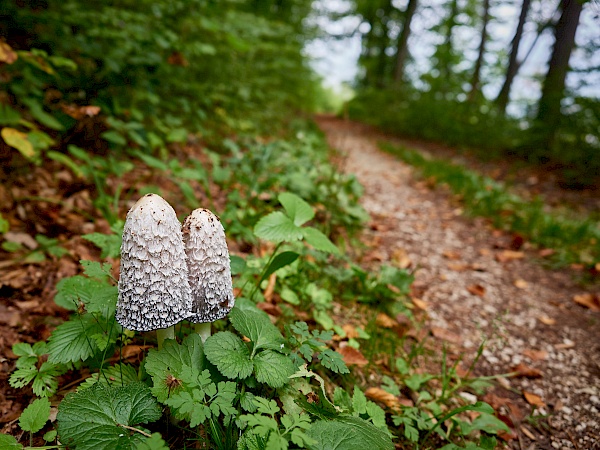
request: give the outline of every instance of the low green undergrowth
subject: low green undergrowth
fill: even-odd
[[[545,210],[544,203],[538,199],[528,201],[512,193],[504,184],[455,164],[444,160],[426,157],[417,151],[389,144],[381,144],[383,149],[397,156],[405,162],[418,168],[424,176],[449,186],[452,192],[460,196],[470,214],[490,218],[496,227],[518,233],[540,246],[555,250],[554,261],[558,264],[583,263],[591,266],[600,261],[600,230],[596,222],[589,220],[574,220]]]

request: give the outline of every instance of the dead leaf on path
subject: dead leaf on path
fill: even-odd
[[[4,42],[0,42],[0,62],[4,62],[8,64],[12,64],[13,63],[18,59],[18,55],[17,54],[8,44]]]
[[[517,373],[513,377],[520,377],[532,379],[541,378],[543,373],[538,369],[528,366],[523,363],[521,363],[516,366],[512,368],[512,371]]]
[[[427,311],[429,307],[429,303],[420,299],[416,298],[411,298],[412,303],[419,309],[424,310],[422,311]]]
[[[376,318],[376,325],[381,327],[384,328],[393,328],[398,325],[396,321],[386,314],[384,313],[379,313]]]
[[[485,295],[486,291],[485,287],[482,286],[478,284],[475,284],[468,286],[467,289],[471,294],[476,295],[480,297],[482,297]]]
[[[365,393],[366,397],[373,401],[381,403],[391,409],[398,409],[400,406],[400,402],[398,398],[394,395],[380,388],[374,387],[366,389]]]
[[[439,327],[432,327],[431,332],[434,337],[447,341],[451,343],[459,344],[461,341],[461,337],[458,335],[446,329]]]
[[[82,106],[76,105],[66,104],[62,104],[61,109],[68,115],[77,120],[80,120],[86,117],[91,117],[95,116],[100,113],[101,108],[97,106],[87,105]]]
[[[537,395],[527,391],[523,391],[523,394],[525,399],[530,405],[538,407],[545,407],[546,405],[545,403],[540,396]]]
[[[540,257],[547,257],[552,255],[556,253],[557,252],[553,249],[547,248],[543,249],[541,249],[538,253]]]
[[[451,250],[446,250],[442,252],[442,255],[448,259],[453,260],[457,260],[461,258],[460,252],[459,254],[458,252]]]
[[[495,259],[499,262],[503,263],[508,261],[520,259],[523,259],[525,255],[524,253],[520,251],[508,250],[502,250],[504,251],[498,253],[495,255]]]
[[[338,348],[338,352],[342,355],[344,362],[348,365],[354,365],[363,366],[368,364],[368,361],[360,351],[352,347],[348,346],[340,347]]]
[[[355,339],[359,337],[359,334],[354,326],[350,324],[346,324],[342,326],[342,328],[346,334],[347,339]]]
[[[467,270],[472,269],[472,267],[470,264],[460,263],[448,263],[447,267],[451,270],[454,271],[459,272],[463,272]]]
[[[411,266],[412,262],[405,249],[401,248],[397,248],[392,254],[392,260],[396,266],[401,269],[405,269]]]
[[[372,251],[367,253],[363,258],[363,262],[367,262],[384,261],[388,258],[387,257],[382,251],[378,250],[374,250]]]
[[[523,433],[524,434],[530,439],[534,441],[538,440],[537,439],[533,433],[526,427],[523,425],[521,425],[520,428]]]
[[[3,237],[6,241],[22,245],[26,247],[31,250],[37,249],[39,245],[35,239],[31,235],[27,234],[29,233],[8,231],[9,232],[4,233]]]
[[[479,254],[482,256],[486,256],[490,254],[491,252],[491,250],[486,248],[483,248],[479,250]]]
[[[121,354],[123,359],[128,359],[132,357],[134,357],[150,348],[152,348],[152,346],[147,345],[143,346],[137,345],[127,345],[122,348],[122,350]]]
[[[548,352],[543,350],[539,350],[527,349],[523,351],[523,355],[527,357],[533,361],[545,360],[548,356]]]
[[[589,293],[577,295],[573,296],[573,301],[578,304],[594,311],[600,311],[600,298],[596,295]]]
[[[520,289],[527,289],[528,287],[528,282],[522,279],[518,279],[513,282],[514,286]]]
[[[571,341],[566,339],[565,342],[564,342],[560,344],[555,344],[554,347],[555,348],[559,350],[570,349],[575,347],[576,346],[575,342]]]
[[[546,325],[554,325],[556,324],[556,320],[547,316],[541,316],[537,319],[541,322]]]
[[[281,316],[282,312],[280,307],[276,304],[275,304],[268,302],[259,302],[256,306],[260,309],[265,312],[271,316],[277,317]]]

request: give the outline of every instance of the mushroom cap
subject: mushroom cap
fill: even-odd
[[[154,194],[147,194],[136,202],[127,214],[123,235],[121,254],[120,278],[118,284],[119,293],[116,311],[116,320],[125,328],[137,331],[146,331],[169,327],[188,317],[191,306],[191,299],[186,260],[181,231],[181,225],[172,207],[161,196]]]
[[[234,305],[235,299],[233,293],[229,254],[223,226],[217,216],[207,209],[200,208],[193,211],[185,220],[183,226],[183,238],[187,257],[189,276],[189,283],[192,294],[192,313],[188,320],[195,323],[213,322],[226,316]]]

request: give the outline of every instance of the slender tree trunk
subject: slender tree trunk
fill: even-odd
[[[504,114],[510,98],[510,92],[512,84],[520,66],[517,58],[524,27],[528,13],[531,4],[531,0],[523,0],[519,20],[515,34],[512,41],[510,55],[504,83],[495,101],[496,104],[499,110]]]
[[[481,39],[477,58],[471,82],[471,89],[469,95],[469,101],[473,101],[480,92],[480,85],[481,69],[483,65],[483,61],[485,52],[485,47],[488,37],[487,29],[490,17],[489,11],[490,5],[490,0],[484,0],[484,11],[481,35]]]
[[[407,44],[410,33],[410,25],[418,5],[418,0],[409,0],[407,7],[404,13],[404,23],[400,34],[398,38],[396,60],[394,71],[394,81],[397,85],[401,83],[404,73],[404,67],[408,54],[408,49]]]
[[[440,77],[443,84],[441,89],[444,93],[449,90],[451,75],[451,63],[453,51],[452,40],[453,31],[456,24],[456,18],[458,14],[458,0],[452,0],[450,7],[450,15],[448,16],[444,42],[442,45],[442,51],[438,52],[440,67],[439,65]]]
[[[543,84],[541,97],[538,103],[538,113],[537,118],[541,126],[547,130],[545,139],[547,146],[552,144],[554,133],[559,122],[561,113],[561,101],[564,95],[565,83],[570,56],[575,43],[575,37],[583,4],[577,0],[562,0],[561,4],[562,14],[555,28],[555,41],[546,76]]]

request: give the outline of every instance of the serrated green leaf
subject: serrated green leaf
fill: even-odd
[[[311,427],[306,434],[315,441],[307,446],[310,450],[329,450],[333,449],[348,450],[393,450],[394,446],[390,437],[387,433],[377,428],[368,422],[356,417],[339,417],[332,421],[322,420],[313,423]]]
[[[302,231],[305,241],[315,248],[317,250],[326,252],[334,254],[339,254],[340,252],[337,246],[335,246],[327,236],[320,231],[314,228],[310,227],[304,227]]]
[[[68,446],[75,447],[79,450],[101,450],[127,448],[131,448],[144,440],[141,434],[124,429],[123,425],[133,427],[139,424],[157,421],[161,416],[161,411],[149,388],[144,383],[135,383],[124,387],[106,387],[99,383],[88,389],[67,395],[60,405],[57,417],[58,427],[58,433],[62,442]]]
[[[315,214],[311,206],[300,197],[292,193],[285,192],[278,195],[278,200],[283,206],[287,214],[296,226],[301,226],[313,218]]]
[[[35,400],[24,410],[19,419],[19,426],[25,431],[35,433],[41,430],[49,419],[50,409],[50,401],[46,398],[41,398]]]
[[[280,211],[276,211],[269,214],[258,221],[254,228],[254,234],[259,238],[276,243],[287,241],[289,242],[303,239],[302,229],[294,224],[292,220]]]
[[[493,415],[488,413],[482,413],[470,423],[463,421],[458,421],[459,425],[460,425],[462,434],[466,436],[477,430],[484,431],[489,434],[496,434],[500,431],[510,432],[510,431],[504,422]]]
[[[107,281],[111,276],[112,265],[109,263],[102,263],[95,261],[81,260],[79,261],[82,266],[84,270],[84,274],[91,278],[95,278],[101,281]]]
[[[180,346],[175,340],[165,340],[162,350],[151,349],[148,354],[145,360],[145,369],[147,373],[151,375],[153,382],[152,392],[157,398],[159,402],[164,403],[171,394],[178,392],[179,387],[167,385],[169,375],[177,379],[181,379],[185,368],[200,373],[203,371],[205,363],[203,345],[200,336],[194,333],[186,337]]]
[[[115,258],[120,256],[120,249],[122,240],[121,235],[113,234],[92,233],[81,236],[85,239],[93,243],[102,250],[101,255],[102,258],[106,258],[108,257]]]
[[[43,435],[43,438],[46,442],[50,442],[55,440],[57,436],[57,432],[56,430],[53,430],[49,431]]]
[[[322,365],[326,368],[336,373],[343,374],[351,373],[350,372],[343,360],[342,355],[337,352],[330,349],[327,349],[319,353],[318,357]]]
[[[94,373],[78,386],[78,391],[90,388],[97,383],[101,383],[107,386],[114,386],[116,387],[128,385],[139,381],[137,369],[132,366],[124,364],[111,366],[98,373]]]
[[[54,330],[48,341],[49,362],[58,363],[66,363],[83,361],[92,356],[98,349],[95,343],[88,337],[94,334],[99,334],[104,332],[101,325],[94,318],[89,315],[84,315],[62,324]]]
[[[235,306],[229,313],[230,321],[236,330],[251,340],[253,345],[253,353],[255,353],[260,349],[272,349],[281,351],[285,342],[283,336],[276,326],[271,323],[268,317],[263,313],[259,311],[247,310],[243,310]]]
[[[93,313],[97,312],[102,314],[106,317],[111,317],[114,313],[118,296],[118,290],[117,286],[111,286],[105,282],[79,275],[63,279],[57,284],[57,293],[55,297],[55,303],[60,306],[70,310],[77,310],[80,302],[84,304],[87,312]]]
[[[257,381],[264,383],[274,388],[280,388],[289,381],[289,377],[294,374],[295,368],[288,356],[268,350],[266,350],[257,354],[253,360],[255,371]]]
[[[137,443],[135,449],[138,450],[170,450],[167,444],[162,438],[161,433],[152,433],[151,437],[146,439],[141,442]]]
[[[205,343],[205,353],[210,362],[215,365],[222,374],[231,379],[244,379],[251,375],[253,370],[253,366],[248,348],[240,338],[233,333],[225,331],[226,332],[220,332],[208,338]]]
[[[367,401],[365,394],[364,394],[357,385],[354,388],[352,400],[352,407],[354,415],[357,415],[366,413],[366,409]]]
[[[17,442],[17,441],[13,436],[5,434],[0,433],[0,447],[4,450],[23,450],[23,446]]]

